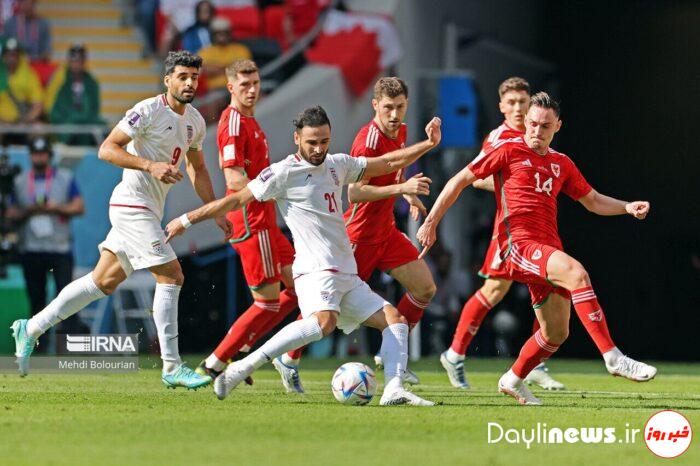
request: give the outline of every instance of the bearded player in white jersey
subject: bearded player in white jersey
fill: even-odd
[[[67,285],[50,304],[34,317],[15,321],[12,325],[16,346],[20,375],[26,375],[29,368],[29,358],[39,336],[58,323],[79,311],[95,300],[111,294],[134,270],[148,269],[156,279],[153,311],[163,363],[162,381],[167,388],[181,386],[192,390],[211,383],[211,377],[196,374],[180,360],[178,346],[178,298],[184,279],[182,271],[172,247],[168,244],[161,226],[165,198],[172,185],[184,177],[179,170],[182,160],[186,158],[186,170],[197,194],[205,203],[215,199],[211,181],[205,165],[202,144],[206,129],[204,119],[190,103],[196,93],[202,58],[185,51],[170,52],[164,63],[166,93],[140,102],[130,109],[102,144],[98,153],[100,159],[124,169],[122,180],[115,188],[110,200],[109,215],[112,227],[105,240],[99,246],[100,258],[93,271]],[[221,213],[215,221],[228,237],[231,227]]]
[[[382,333],[381,353],[384,363],[385,387],[380,405],[406,404],[431,407],[434,402],[423,399],[403,388],[403,377],[407,362],[408,325],[406,319],[394,307],[372,291],[357,275],[357,267],[344,223],[341,199],[343,186],[398,170],[410,164],[439,144],[441,138],[440,119],[434,118],[426,127],[427,140],[374,158],[352,157],[346,154],[328,154],[331,137],[330,121],[321,106],[303,110],[294,123],[294,137],[298,152],[264,170],[243,189],[181,216],[167,224],[168,239],[180,234],[190,225],[242,207],[254,200],[263,202],[274,199],[293,235],[296,254],[292,267],[302,318],[286,326],[258,349],[243,359],[232,364],[215,380],[214,389],[219,399],[223,399],[257,368],[288,351],[321,339],[338,327],[347,334],[362,325],[379,329]]]

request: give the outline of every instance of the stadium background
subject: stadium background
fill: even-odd
[[[401,55],[387,71],[405,77],[411,89],[411,106],[407,121],[411,130],[409,140],[416,140],[428,115],[451,107],[439,94],[439,78],[459,76],[472,85],[477,104],[469,109],[473,133],[478,139],[501,121],[496,107],[498,82],[513,74],[529,79],[535,90],[548,90],[562,101],[564,125],[553,146],[571,156],[597,190],[622,198],[651,200],[653,213],[641,224],[629,218],[597,218],[566,199],[560,203],[560,231],[569,251],[587,266],[607,314],[612,333],[625,350],[639,358],[698,360],[694,339],[698,327],[700,300],[699,192],[696,177],[700,164],[691,152],[694,128],[700,120],[694,98],[698,95],[699,63],[690,56],[700,41],[696,26],[700,17],[700,5],[694,2],[617,2],[613,5],[579,1],[439,1],[399,0],[343,2],[351,12],[361,11],[378,18],[392,17],[401,43]],[[140,60],[142,37],[137,28],[140,2],[87,1],[38,1],[38,12],[51,23],[54,36],[53,62],[63,63],[69,44],[83,41],[102,85],[102,113],[110,129],[115,119],[137,101],[159,92],[159,58]],[[289,121],[298,110],[315,103],[327,106],[333,122],[334,151],[346,151],[357,129],[372,116],[367,91],[357,95],[349,90],[348,78],[337,67],[320,65],[296,56],[282,69],[268,78],[278,86],[259,104],[258,119],[270,140],[273,160],[292,152]],[[241,280],[236,281],[210,225],[201,225],[177,245],[185,266],[186,283],[181,302],[182,352],[202,352],[211,348],[228,326],[233,301],[240,310],[247,298]],[[64,149],[63,163],[73,164],[88,207],[86,216],[75,221],[77,263],[87,268],[96,260],[96,245],[107,231],[106,202],[120,171],[96,160],[94,148]],[[479,236],[490,223],[491,196],[469,191],[452,211],[441,240],[452,253],[452,267],[465,271],[464,298],[480,285],[471,270],[483,258]],[[424,167],[435,179],[433,200],[449,175],[474,155],[474,147],[451,150],[443,145],[442,154],[430,154]],[[572,336],[556,357],[595,357],[595,350],[578,323],[572,323]],[[198,204],[188,183],[180,183],[168,202],[166,219]],[[532,314],[520,299],[506,305],[521,321],[515,343],[528,333]],[[223,182],[217,167],[214,139],[215,126],[209,126],[206,150],[210,170],[221,194]],[[212,89],[207,96],[199,96],[193,104],[215,110],[220,103]],[[11,161],[26,166],[26,152],[20,146],[6,146]],[[494,354],[495,333],[486,330],[483,354]],[[4,300],[0,314],[4,320],[14,320],[17,310]],[[94,31],[111,25],[120,33],[107,37]],[[124,19],[135,18],[133,26],[119,27]],[[233,298],[229,291],[232,282],[237,288]],[[347,50],[363,50],[349,43]]]

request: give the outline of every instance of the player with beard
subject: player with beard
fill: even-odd
[[[302,112],[294,123],[294,139],[299,151],[265,169],[243,189],[171,221],[166,228],[169,238],[183,233],[188,225],[243,207],[254,200],[263,201],[275,199],[286,222],[293,234],[296,253],[293,270],[302,318],[286,326],[260,347],[245,358],[229,365],[223,374],[216,378],[214,389],[219,398],[223,399],[257,368],[288,351],[319,340],[337,327],[349,334],[360,325],[380,329],[383,338],[381,350],[385,371],[385,389],[380,401],[381,405],[407,404],[430,407],[433,403],[403,389],[403,377],[407,362],[408,328],[407,320],[397,309],[377,295],[357,276],[357,268],[339,204],[343,186],[362,180],[394,172],[408,165],[440,143],[440,119],[434,118],[426,127],[427,139],[410,147],[393,151],[379,157],[354,157],[344,154],[327,154],[331,138],[330,122],[322,107],[313,107]]]
[[[172,186],[184,178],[179,168],[185,158],[187,171],[197,195],[206,203],[215,199],[202,148],[206,130],[205,120],[191,104],[196,92],[202,59],[187,52],[170,52],[165,61],[165,93],[137,103],[116,126],[100,147],[98,154],[100,159],[124,169],[122,181],[116,186],[109,202],[109,216],[112,227],[105,240],[99,245],[100,259],[91,272],[67,285],[49,305],[29,320],[17,320],[12,325],[20,374],[26,375],[29,368],[29,358],[39,336],[58,323],[76,313],[94,301],[111,294],[134,270],[149,269],[156,281],[153,310],[163,364],[162,381],[168,389],[180,386],[194,389],[211,383],[211,377],[198,375],[180,360],[178,345],[178,300],[184,277],[175,253],[166,240],[161,224],[166,195]],[[223,214],[215,216],[217,225],[229,236],[231,228]]]

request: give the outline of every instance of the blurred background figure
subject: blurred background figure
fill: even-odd
[[[185,31],[182,41],[182,48],[196,54],[203,48],[211,45],[211,41],[210,26],[215,14],[215,9],[213,4],[207,0],[202,0],[195,6],[195,14],[196,22]]]
[[[47,303],[47,273],[52,272],[56,293],[72,281],[73,260],[70,218],[84,214],[84,205],[72,172],[52,165],[52,151],[48,140],[43,137],[38,137],[30,142],[29,147],[31,162],[31,168],[15,177],[14,190],[14,199],[7,213],[8,217],[20,224],[19,237],[20,260],[25,280],[32,316],[42,310]],[[74,316],[61,323],[60,329],[64,332],[77,332],[84,328]]]
[[[45,103],[45,107],[49,122],[59,124],[103,124],[100,115],[100,91],[99,84],[93,75],[86,69],[87,61],[87,50],[82,44],[76,44],[69,47],[66,66],[55,72],[47,88]],[[63,134],[58,139],[63,143],[75,145],[94,145],[95,141],[90,134]]]
[[[39,60],[48,62],[51,58],[51,34],[49,24],[46,20],[36,14],[35,5],[35,0],[20,0],[18,3],[18,12],[8,20],[5,26],[4,33],[6,37],[16,38],[22,47],[26,52],[30,60],[34,61]]]
[[[44,92],[37,74],[30,66],[17,40],[13,38],[7,40],[2,51],[2,66],[0,70],[0,122],[7,123],[36,123],[40,118],[43,111],[43,100]]]
[[[252,59],[251,51],[244,45],[233,41],[231,24],[228,19],[221,17],[216,17],[211,22],[210,28],[212,44],[200,50],[199,54],[203,59],[203,70],[207,80],[207,85],[209,89],[222,88],[226,86],[225,68],[238,59]]]

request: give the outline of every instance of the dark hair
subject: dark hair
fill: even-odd
[[[530,94],[530,86],[528,82],[524,79],[519,77],[510,77],[504,81],[500,84],[498,89],[499,97],[502,98],[507,92],[512,91],[524,91]]]
[[[321,106],[315,106],[306,109],[299,113],[296,118],[292,122],[297,132],[301,132],[304,127],[310,127],[314,128],[326,125],[331,126],[331,124],[326,112]]]
[[[539,92],[531,97],[530,107],[539,107],[545,109],[552,109],[557,117],[558,119],[560,116],[560,104],[556,101],[545,92]]]
[[[379,101],[384,96],[391,98],[394,98],[403,95],[408,99],[408,88],[404,81],[397,77],[382,77],[375,83],[374,90],[374,99]]]
[[[200,69],[202,65],[202,58],[199,56],[184,50],[178,51],[170,51],[167,56],[164,62],[165,75],[171,75],[176,66],[191,67]]]

